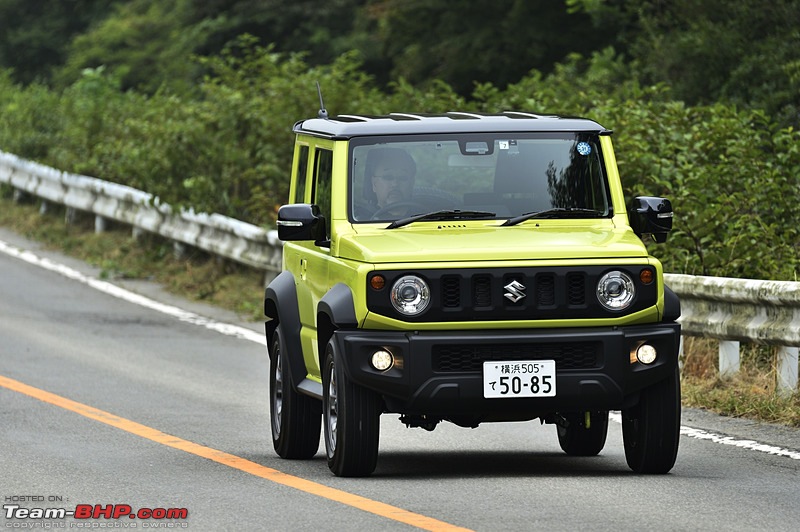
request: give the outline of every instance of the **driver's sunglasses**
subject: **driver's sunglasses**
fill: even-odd
[[[411,175],[404,173],[400,173],[396,174],[390,173],[392,174],[377,175],[374,177],[378,177],[387,181],[405,183],[409,182],[411,179]]]

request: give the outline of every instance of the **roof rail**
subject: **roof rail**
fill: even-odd
[[[466,117],[480,119],[484,118],[484,115],[477,114],[473,113],[463,112],[451,111],[446,113],[448,116],[453,115],[461,116]]]
[[[407,113],[391,113],[387,116],[392,117],[404,117],[413,119],[420,120],[424,119],[424,117],[420,115]]]
[[[533,113],[526,112],[510,111],[503,111],[503,113],[501,114],[508,115],[513,115],[522,117],[531,118],[537,119],[542,118],[543,115],[541,115]]]
[[[334,119],[349,119],[347,120],[366,122],[373,120],[373,118],[365,116],[359,115],[355,115],[343,114],[341,115],[337,115]]]

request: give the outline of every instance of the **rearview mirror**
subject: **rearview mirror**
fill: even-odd
[[[318,206],[313,204],[290,204],[279,207],[277,224],[279,239],[283,241],[314,241],[316,245],[326,247],[330,245],[326,240],[326,221]]]
[[[657,243],[662,243],[666,241],[668,233],[672,229],[673,215],[674,215],[670,201],[664,198],[656,197],[635,197],[631,202],[628,212],[630,224],[634,232],[640,237],[646,234],[650,234]]]

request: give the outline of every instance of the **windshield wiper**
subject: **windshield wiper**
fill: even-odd
[[[440,210],[427,213],[414,215],[394,221],[387,226],[386,229],[392,229],[401,227],[419,221],[448,220],[466,219],[487,218],[496,216],[496,213],[486,211],[452,210]]]
[[[528,220],[538,218],[563,218],[586,217],[593,218],[605,216],[604,212],[591,209],[573,208],[553,208],[548,210],[530,212],[510,218],[504,222],[501,226],[513,226]]]

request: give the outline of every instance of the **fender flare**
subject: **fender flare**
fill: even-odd
[[[676,293],[665,284],[664,287],[664,311],[662,321],[665,322],[675,322],[681,315],[681,309],[680,300]]]
[[[353,293],[349,286],[343,283],[337,283],[321,299],[317,308],[317,331],[318,351],[320,359],[320,367],[322,367],[328,342],[332,337],[334,332],[338,329],[353,329],[358,327],[358,322],[356,317]]]
[[[300,341],[300,333],[301,327],[296,289],[293,274],[288,271],[283,271],[266,287],[264,299],[264,312],[268,319],[265,323],[265,329],[268,355],[278,326],[280,326],[288,363],[284,369],[289,375],[289,380],[292,384],[293,388],[297,389],[301,382],[306,378],[307,372],[302,354],[302,347]]]

